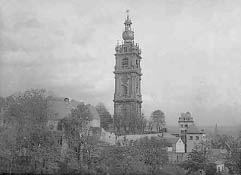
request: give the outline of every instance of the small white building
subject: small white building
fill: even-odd
[[[219,160],[218,160],[214,162],[216,166],[216,172],[219,173],[223,173],[225,170],[225,166],[223,161]]]
[[[166,139],[167,145],[168,143],[167,151],[168,155],[168,159],[170,163],[178,163],[182,162],[185,158],[185,145],[181,138],[177,137],[175,138],[170,138]]]
[[[227,150],[225,149],[210,149],[209,151],[209,155],[208,157],[209,161],[215,164],[216,166],[216,171],[221,173],[223,172],[227,172],[227,170],[228,172],[227,167],[225,167],[225,161],[228,154],[229,154]]]
[[[165,139],[168,145],[167,150],[169,152],[184,153],[185,151],[185,146],[182,140],[180,140],[182,139],[177,137],[175,138],[169,138]]]

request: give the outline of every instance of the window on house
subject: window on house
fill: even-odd
[[[199,136],[196,136],[196,140],[199,140]]]
[[[128,58],[124,58],[122,61],[122,68],[128,68]]]
[[[193,140],[193,136],[190,136],[190,140]]]
[[[127,47],[124,47],[124,52],[127,52]]]
[[[185,127],[188,128],[188,125],[186,123]]]

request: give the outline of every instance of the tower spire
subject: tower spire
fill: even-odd
[[[129,16],[129,10],[126,10],[127,16],[127,17],[124,23],[125,27],[125,30],[122,35],[124,41],[127,42],[132,42],[130,41],[134,40],[134,31],[131,30],[131,24],[132,24],[131,20]]]
[[[130,10],[128,8],[126,11],[127,15],[127,19],[129,19],[129,14]]]
[[[116,46],[115,51],[116,51],[115,56],[116,63],[114,72],[115,76],[115,82],[114,105],[114,122],[115,132],[120,135],[141,133],[140,127],[138,129],[139,124],[136,124],[137,121],[141,121],[141,106],[142,102],[141,89],[141,75],[142,77],[140,62],[142,58],[141,55],[140,48],[134,44],[134,32],[131,28],[131,24],[132,24],[131,20],[129,16],[129,10],[126,10],[126,15],[124,25],[125,25],[125,29],[122,34],[122,44]],[[127,122],[125,121],[130,120]]]

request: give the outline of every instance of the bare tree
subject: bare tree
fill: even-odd
[[[164,133],[163,132],[164,127],[165,129],[165,115],[163,111],[159,110],[156,110],[152,112],[151,117],[151,121],[152,129],[154,129],[158,132]]]

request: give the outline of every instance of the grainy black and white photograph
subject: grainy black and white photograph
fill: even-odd
[[[241,0],[69,0],[0,0],[0,174],[40,174],[59,175],[63,174],[90,175],[241,175]]]

